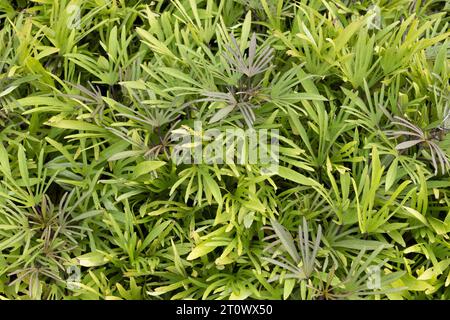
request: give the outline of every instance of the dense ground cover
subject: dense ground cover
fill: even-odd
[[[449,42],[449,3],[445,1],[208,0],[165,0],[143,1],[107,0],[50,0],[16,1],[0,0],[0,299],[450,299],[450,267],[450,169]],[[184,146],[186,151],[210,143],[206,130],[214,129],[221,134],[232,128],[268,130],[280,145],[276,171],[268,172],[261,163],[190,163],[172,160],[179,146],[172,135],[195,135],[200,140]]]

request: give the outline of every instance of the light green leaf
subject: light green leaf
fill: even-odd
[[[17,157],[18,155],[18,160],[19,170],[22,178],[25,183],[26,186],[30,186],[30,182],[29,177],[27,162],[25,151],[25,148],[21,145],[19,145],[18,152]]]
[[[135,167],[134,174],[134,178],[137,178],[143,175],[151,172],[165,165],[167,163],[164,161],[145,161],[140,163]]]
[[[79,265],[86,267],[92,267],[101,266],[105,264],[109,261],[106,256],[102,253],[98,251],[94,251],[86,254],[84,254],[75,258]]]
[[[283,178],[297,183],[301,185],[312,186],[320,186],[320,184],[314,180],[303,175],[291,169],[283,167],[279,167],[278,171],[278,175]]]

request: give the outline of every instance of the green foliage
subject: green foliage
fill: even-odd
[[[443,1],[197,0],[116,1],[104,0],[50,0],[16,1],[0,0],[0,299],[450,299],[450,138],[448,8]],[[203,156],[210,156],[207,146],[231,129],[279,130],[270,137],[279,140],[279,159],[276,172],[266,173],[259,163],[188,163],[172,160],[179,147],[172,134],[196,136],[196,142],[184,146],[185,150],[203,146]],[[207,135],[208,129],[219,133],[215,139]]]

